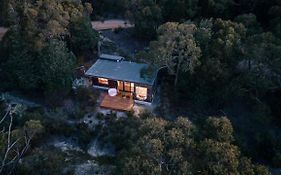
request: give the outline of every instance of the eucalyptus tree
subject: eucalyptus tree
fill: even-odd
[[[234,0],[204,0],[201,2],[202,6],[201,15],[205,17],[218,17],[226,19],[232,17],[232,11],[235,6],[236,5]]]
[[[143,37],[151,39],[151,38],[155,37],[157,28],[162,24],[162,15],[161,8],[156,0],[132,0],[130,3],[128,11],[126,15],[135,25],[136,36]]]
[[[79,55],[88,50],[92,51],[95,47],[98,35],[91,27],[89,19],[89,14],[93,10],[89,4],[83,4],[79,1],[36,0],[38,1],[25,1],[25,3],[14,3],[13,7],[19,15],[14,26],[12,26],[3,39],[2,46],[0,70],[4,72],[0,76],[1,80],[7,82],[8,88],[16,88],[22,90],[39,90],[39,92],[54,92],[56,88],[59,92],[60,88],[71,89],[70,83],[72,76],[72,71],[76,61],[75,56],[71,53],[72,51]]]
[[[196,103],[202,105],[217,107],[224,103],[231,96],[239,90],[240,90],[241,84],[234,81],[236,77],[237,65],[241,59],[243,43],[245,40],[246,30],[243,24],[233,22],[228,20],[216,19],[208,19],[204,20],[201,20],[197,27],[195,35],[196,40],[201,49],[200,66],[197,66],[196,73],[191,76],[189,81],[186,81],[185,86],[189,87],[189,97]],[[191,81],[193,83],[187,83]]]
[[[169,174],[173,175],[184,174],[190,175],[197,174],[205,174],[222,175],[226,174],[269,175],[268,169],[263,166],[253,164],[251,160],[242,156],[238,146],[234,145],[232,138],[233,134],[231,123],[226,117],[209,117],[207,120],[203,121],[207,126],[211,120],[212,137],[206,136],[202,129],[200,129],[201,125],[195,125],[186,118],[180,117],[174,121],[167,121],[163,119],[152,116],[142,120],[134,119],[139,121],[139,127],[135,128],[130,128],[134,130],[134,137],[130,137],[124,140],[126,142],[131,142],[133,143],[122,148],[117,154],[116,162],[117,168],[116,174],[162,174],[164,175]],[[131,126],[127,125],[124,123],[126,127],[123,127],[120,132],[127,131]],[[123,135],[117,134],[113,134],[118,138],[123,138]],[[115,124],[110,126],[114,128]]]
[[[194,73],[195,69],[200,63],[199,59],[201,55],[201,51],[200,47],[196,43],[194,35],[197,27],[193,24],[187,24],[183,23],[183,24],[173,22],[169,22],[159,27],[158,31],[158,40],[151,42],[150,47],[151,52],[154,52],[154,56],[152,62],[161,67],[167,67],[170,74],[175,75],[174,86],[178,86],[177,85],[179,78],[179,74],[182,72],[189,72],[190,74]]]
[[[238,23],[242,23],[245,27],[247,30],[247,32],[246,32],[248,36],[255,34],[261,33],[262,32],[262,28],[260,24],[257,20],[256,15],[255,15],[251,13],[247,14],[245,14],[237,16],[234,20],[234,21]]]
[[[50,40],[48,44],[43,48],[40,54],[40,68],[39,73],[40,77],[42,77],[41,81],[42,83],[42,87],[45,91],[47,93],[46,95],[55,93],[56,92],[62,93],[63,92],[67,92],[70,86],[71,88],[72,78],[72,74],[75,63],[75,57],[68,49],[63,41],[56,40],[54,39],[55,40]]]
[[[160,0],[159,4],[160,4],[162,9],[163,19],[166,21],[173,21],[178,22],[184,20],[190,19],[194,19],[196,16],[200,14],[200,11],[199,0]]]
[[[245,60],[240,65],[240,69],[245,75],[246,80],[245,84],[254,95],[259,98],[263,97],[264,94],[270,91],[278,91],[281,87],[281,56],[280,58],[281,50],[280,43],[281,43],[280,39],[276,37],[271,33],[261,33],[247,38],[245,45],[245,49],[243,57]]]

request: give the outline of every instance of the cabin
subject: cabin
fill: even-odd
[[[105,54],[101,54],[98,60],[86,71],[85,75],[88,79],[91,85],[96,88],[107,90],[112,88],[116,89],[119,95],[133,99],[136,102],[146,102],[150,103],[153,101],[154,95],[156,91],[156,85],[157,69],[143,63],[138,63],[130,61],[126,61],[124,57],[112,55]]]

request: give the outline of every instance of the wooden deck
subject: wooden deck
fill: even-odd
[[[114,110],[123,111],[130,111],[134,105],[134,99],[133,101],[132,97],[122,97],[121,93],[114,97],[112,97],[107,94],[105,94],[100,104],[100,107]]]

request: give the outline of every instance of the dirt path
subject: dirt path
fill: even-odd
[[[92,21],[91,24],[92,22],[92,27],[96,30],[100,31],[101,30],[106,30],[120,28],[131,28],[135,26],[128,21],[126,20],[111,19],[113,20],[97,21]]]
[[[20,104],[25,105],[29,107],[39,107],[42,105],[28,99],[26,99],[22,97],[17,96],[14,94],[7,92],[5,93],[0,93],[0,101],[2,100],[9,101],[11,103]]]
[[[110,19],[112,20],[98,21],[93,21],[91,22],[92,26],[94,29],[99,31],[102,30],[107,30],[119,28],[131,28],[135,26],[132,24],[127,20],[115,19]],[[0,41],[4,35],[7,31],[9,29],[2,27],[0,27]]]

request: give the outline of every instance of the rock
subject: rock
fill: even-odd
[[[91,160],[86,161],[86,162],[76,166],[74,175],[108,175],[112,174],[112,171],[113,167],[111,166],[98,165],[95,161]]]
[[[99,139],[94,139],[90,144],[88,151],[87,151],[89,155],[94,156],[92,157],[107,156],[113,156],[115,155],[115,151],[113,145],[107,144],[102,147],[98,140]]]
[[[78,143],[71,138],[61,137],[55,137],[51,138],[48,142],[48,145],[51,146],[53,146],[63,151],[63,152],[70,151],[76,151],[83,152],[83,150],[79,147]]]

